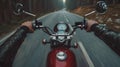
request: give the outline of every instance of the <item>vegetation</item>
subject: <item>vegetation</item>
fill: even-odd
[[[97,13],[91,15],[86,18],[90,19],[94,19],[100,23],[104,23],[107,24],[108,27],[116,31],[119,31],[120,33],[120,4],[113,4],[109,6],[108,5],[108,9],[106,13],[102,15],[98,15]],[[90,12],[94,10],[95,7],[91,6],[85,6],[83,7],[79,7],[76,9],[71,12],[73,12],[78,14],[82,16],[86,15],[85,14]]]
[[[14,14],[14,11],[16,3],[22,3],[24,5],[24,9],[33,13],[39,16],[40,16],[52,11],[59,10],[61,7],[61,0],[0,0],[0,36],[5,34],[11,31],[17,27],[20,23],[24,21],[32,18],[27,15],[23,15],[17,16]],[[111,5],[108,11],[105,15],[99,16],[100,20],[96,20],[99,21],[101,23],[102,23],[105,22],[109,27],[114,29],[115,30],[120,31],[120,22],[119,24],[120,15],[119,10],[120,12],[120,7],[116,7],[116,6],[120,6],[120,5],[116,5],[116,3],[120,3],[120,0],[105,0],[108,4],[112,4],[112,7]],[[93,9],[95,7],[92,7],[94,5],[95,5],[98,0],[91,0],[93,1],[89,0],[66,0],[66,6],[68,9],[72,9],[74,13],[80,14],[81,15],[85,15],[83,14],[87,13]],[[95,14],[92,15],[87,18],[93,19],[97,18]],[[89,6],[91,5],[92,6],[91,7],[87,7]],[[116,22],[117,20],[117,24]],[[76,10],[73,10],[74,9]],[[101,21],[102,19],[102,22]],[[108,21],[110,22],[107,22]]]

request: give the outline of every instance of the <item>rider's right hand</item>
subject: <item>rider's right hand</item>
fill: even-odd
[[[91,29],[92,25],[97,24],[98,24],[98,22],[93,20],[87,20],[87,26],[86,30],[87,32],[91,31]]]

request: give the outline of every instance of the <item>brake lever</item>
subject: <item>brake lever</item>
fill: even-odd
[[[85,26],[83,22],[76,22],[74,26],[75,29],[80,28],[81,30],[84,29]]]
[[[83,22],[76,22],[74,26],[76,26],[76,28],[80,28],[82,30],[87,28],[87,26],[86,21],[85,16]]]

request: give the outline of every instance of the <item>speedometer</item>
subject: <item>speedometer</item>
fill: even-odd
[[[65,31],[67,28],[66,24],[62,23],[61,23],[57,25],[57,29],[60,31]]]

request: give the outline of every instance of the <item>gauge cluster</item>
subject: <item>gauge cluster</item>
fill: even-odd
[[[66,24],[62,23],[61,23],[57,25],[57,29],[60,31],[65,31],[67,28]]]

